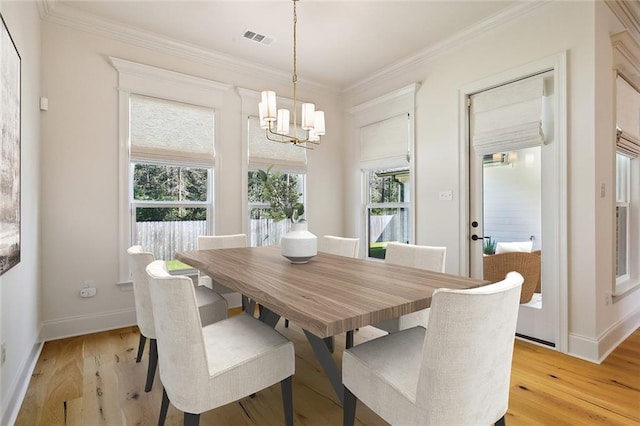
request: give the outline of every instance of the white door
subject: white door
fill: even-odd
[[[483,278],[483,264],[486,256],[492,256],[497,244],[502,242],[500,249],[539,252],[542,260],[540,285],[530,302],[520,305],[517,329],[518,336],[551,346],[555,346],[558,320],[557,307],[558,283],[553,277],[557,276],[557,251],[555,242],[558,237],[556,197],[558,193],[558,185],[554,177],[553,115],[548,109],[553,106],[554,76],[553,70],[545,73],[475,94],[469,97],[469,123],[470,139],[469,176],[470,180],[469,245],[470,275],[477,278]],[[519,83],[529,84],[535,78],[543,88],[541,94],[543,139],[538,144],[529,142],[513,143],[524,131],[520,130],[498,142],[494,131],[486,129],[486,115],[494,115],[490,120],[501,122],[513,119],[516,123],[520,117],[527,114],[525,106],[517,99],[523,89],[515,86]],[[473,145],[483,138],[479,134],[491,139],[491,145]],[[492,99],[496,95],[502,99]]]

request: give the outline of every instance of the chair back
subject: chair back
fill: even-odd
[[[151,339],[155,339],[156,335],[149,286],[148,276],[145,269],[149,264],[155,260],[153,254],[149,252],[144,252],[141,246],[137,245],[131,247],[127,250],[132,277],[134,293],[134,298],[136,310],[136,321],[142,335]]]
[[[195,400],[206,396],[197,396],[198,390],[205,389],[209,376],[201,321],[196,300],[195,290],[191,279],[185,276],[174,276],[169,274],[164,261],[158,260],[148,265],[146,269],[150,282],[150,289],[157,339],[159,368],[161,380],[169,398],[176,406],[180,406],[179,402],[185,400]]]
[[[319,251],[340,256],[356,258],[358,257],[359,243],[360,242],[359,238],[348,238],[329,235],[326,235],[321,238]]]
[[[502,279],[508,272],[513,271],[519,272],[524,278],[520,299],[520,303],[526,303],[530,301],[540,281],[541,269],[541,257],[538,253],[518,252],[507,252],[505,253],[483,256],[483,279],[488,281],[495,282]]]
[[[231,234],[229,235],[205,236],[197,236],[197,249],[200,250],[248,247],[247,234]],[[216,283],[214,284],[210,277],[199,271],[198,272],[198,285],[209,287],[219,293],[229,293],[233,291]]]
[[[393,242],[388,242],[386,249],[385,262],[397,265],[411,267],[445,273],[446,247],[423,246]]]
[[[197,246],[198,250],[229,248],[234,248],[247,247],[247,234],[233,234],[231,235],[205,236],[197,236]]]
[[[520,274],[511,271],[502,282],[467,290],[440,289],[435,291],[432,298],[430,318],[426,330],[423,352],[423,360],[416,394],[417,406],[423,415],[419,424],[492,424],[507,412],[512,358],[519,303],[520,290],[523,280]]]

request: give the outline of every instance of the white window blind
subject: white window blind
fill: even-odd
[[[472,143],[477,154],[482,155],[511,151],[544,145],[544,137],[542,126],[544,91],[544,83],[543,76],[532,77],[479,93],[471,97],[471,115]]]
[[[617,75],[616,82],[616,110],[617,132],[616,146],[618,152],[631,158],[637,158],[640,154],[640,93],[623,78]]]
[[[130,157],[134,161],[155,162],[159,161],[198,166],[212,167],[214,158],[214,109],[155,98],[132,94],[130,98],[130,123],[131,145]]]
[[[409,118],[408,114],[403,114],[364,126],[360,128],[360,157],[362,169],[370,169],[382,166],[389,168],[392,167],[406,167],[409,162],[408,156],[410,143],[409,124]]]
[[[265,134],[265,130],[260,127],[259,118],[251,115],[248,120],[248,125],[249,169],[265,169],[271,166],[282,171],[301,173],[306,173],[307,165],[306,153],[307,149],[295,146],[290,143],[281,143],[268,140]],[[303,137],[304,133],[303,129],[298,129],[298,136]]]

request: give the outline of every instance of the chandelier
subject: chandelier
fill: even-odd
[[[266,138],[271,141],[282,143],[290,143],[296,146],[305,148],[312,149],[308,144],[319,144],[320,136],[325,134],[324,111],[316,111],[314,103],[301,103],[301,122],[300,127],[304,133],[301,136],[298,132],[297,117],[297,106],[296,102],[297,96],[297,37],[296,26],[297,22],[296,5],[297,0],[293,0],[293,73],[292,77],[293,87],[293,131],[290,135],[290,111],[286,109],[277,109],[276,102],[276,93],[272,91],[261,91],[261,100],[258,104],[261,128],[265,129]]]

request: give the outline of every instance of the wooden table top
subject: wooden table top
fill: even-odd
[[[438,288],[466,289],[485,285],[485,281],[373,261],[319,253],[306,264],[293,264],[281,255],[279,247],[249,247],[225,249],[203,250],[176,253],[177,259],[205,273],[219,283],[244,295],[319,337],[327,337],[430,307],[433,291]]]

